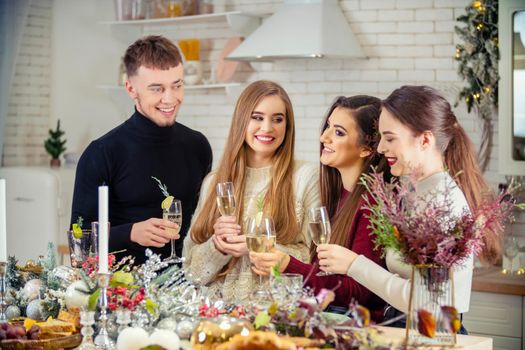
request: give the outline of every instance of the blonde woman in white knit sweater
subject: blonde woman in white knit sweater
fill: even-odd
[[[307,218],[305,214],[308,209],[320,205],[317,166],[294,160],[294,143],[295,133],[293,109],[289,97],[282,87],[271,81],[256,81],[248,86],[242,93],[237,102],[223,156],[218,168],[207,176],[202,185],[200,199],[189,232],[184,241],[183,255],[186,259],[184,266],[200,284],[210,287],[212,293],[218,291],[226,302],[248,302],[251,293],[256,289],[259,279],[251,270],[243,224],[248,217],[255,216],[258,210],[257,202],[262,199],[264,214],[274,219],[278,248],[303,261],[308,261],[310,240],[307,231]],[[233,182],[235,189],[236,211],[234,216],[220,216],[216,201],[215,187],[219,182]]]

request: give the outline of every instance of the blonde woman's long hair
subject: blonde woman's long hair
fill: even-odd
[[[200,193],[206,198],[202,207],[196,218],[191,231],[191,239],[199,245],[205,242],[214,234],[213,225],[220,214],[217,206],[215,190],[217,183],[232,181],[235,187],[236,215],[240,223],[243,217],[244,197],[247,161],[247,150],[248,146],[245,142],[246,132],[253,112],[258,104],[265,98],[269,96],[279,96],[284,103],[286,111],[285,115],[286,129],[284,140],[275,153],[272,160],[271,178],[263,202],[263,212],[274,219],[277,236],[277,242],[281,244],[289,244],[293,242],[299,231],[299,226],[296,219],[293,183],[295,126],[292,106],[289,96],[281,86],[271,81],[261,80],[251,83],[241,94],[236,105],[222,159],[210,184],[208,193]],[[218,276],[223,276],[233,269],[239,258],[233,258]]]

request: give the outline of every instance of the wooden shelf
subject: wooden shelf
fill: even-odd
[[[261,15],[249,14],[238,11],[233,11],[231,12],[217,13],[188,16],[184,16],[165,18],[137,20],[115,21],[103,21],[98,23],[108,25],[119,27],[138,28],[141,32],[145,26],[169,26],[178,27],[188,25],[203,25],[213,23],[225,23],[236,33],[241,36],[247,36],[261,24]]]

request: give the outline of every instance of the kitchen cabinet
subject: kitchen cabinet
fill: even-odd
[[[470,335],[471,334],[494,338],[494,349],[501,349],[518,350],[522,348],[522,339],[523,297],[521,296],[480,292],[472,292],[470,307],[470,311],[464,314],[463,322]]]
[[[473,291],[471,296],[470,309],[463,317],[463,323],[470,334],[493,338],[494,349],[517,350],[525,350],[525,343],[522,338],[525,333],[525,276],[505,276],[500,273],[500,267],[486,270],[475,271],[473,281]]]

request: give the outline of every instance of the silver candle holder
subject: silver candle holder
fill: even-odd
[[[0,323],[6,323],[8,320],[5,312],[7,307],[7,303],[5,299],[7,290],[7,263],[5,262],[0,262]]]
[[[100,316],[98,324],[99,326],[99,332],[95,338],[94,342],[97,347],[103,349],[111,350],[115,349],[115,343],[110,337],[108,333],[107,326],[108,321],[107,310],[108,305],[107,294],[107,289],[109,285],[111,274],[109,273],[98,273],[98,283],[100,290],[99,302],[100,312]]]

